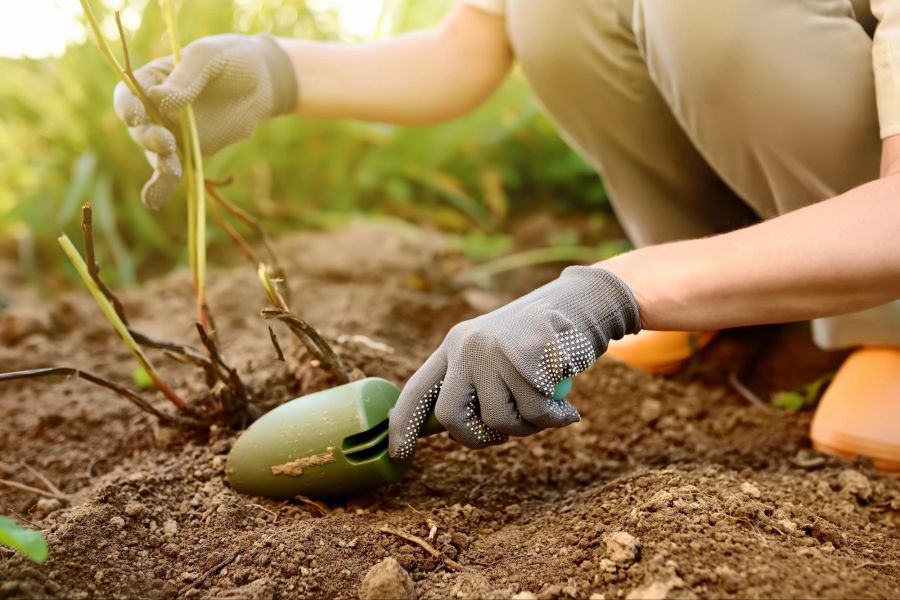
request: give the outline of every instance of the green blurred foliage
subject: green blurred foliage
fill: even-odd
[[[795,412],[801,410],[814,408],[833,379],[835,373],[829,373],[811,382],[796,389],[779,391],[774,394],[770,404],[774,408]]]
[[[436,126],[406,128],[357,122],[313,121],[284,116],[263,125],[251,139],[226,149],[207,162],[207,176],[212,179],[235,178],[225,193],[241,206],[258,215],[270,233],[320,226],[356,215],[386,215],[458,233],[478,259],[509,252],[511,243],[502,233],[511,219],[529,210],[608,212],[604,190],[592,168],[566,147],[537,106],[520,75],[514,74],[484,106],[462,118]],[[61,57],[42,60],[0,58],[0,156],[0,234],[18,239],[20,258],[35,252],[37,265],[65,270],[64,259],[54,241],[62,231],[79,236],[79,205],[86,200],[94,202],[97,239],[109,278],[132,283],[139,275],[186,263],[183,192],[155,215],[140,205],[139,192],[150,171],[142,155],[112,111],[111,93],[117,81],[89,37],[85,43],[73,45]],[[182,42],[215,33],[268,31],[278,35],[327,40],[354,39],[341,31],[339,17],[325,2],[276,0],[193,0],[181,3],[179,20]],[[376,35],[382,36],[438,23],[453,0],[387,0]],[[134,0],[124,4],[141,15],[140,27],[128,32],[132,63],[139,65],[168,51],[162,19],[156,1]],[[111,13],[97,0],[92,3],[115,49],[119,49]],[[228,244],[223,233],[210,225],[211,260]],[[570,232],[563,232],[558,243],[578,243]]]
[[[33,561],[39,563],[43,563],[49,555],[48,546],[41,532],[24,528],[14,521],[4,516],[0,516],[0,544],[18,551]]]

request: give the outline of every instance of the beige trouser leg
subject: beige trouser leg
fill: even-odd
[[[864,0],[819,0],[810,3],[791,0],[508,0],[508,28],[513,48],[541,103],[566,137],[602,174],[616,212],[634,243],[644,245],[722,232],[823,200],[878,176],[879,145],[871,61],[871,33],[874,23]],[[900,345],[900,302],[870,311],[863,327],[858,315],[816,321],[816,342],[831,347],[859,343]]]

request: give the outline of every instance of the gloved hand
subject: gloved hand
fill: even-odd
[[[145,151],[154,173],[142,190],[142,200],[148,207],[157,208],[167,199],[182,176],[182,166],[176,154],[176,134],[179,130],[179,111],[189,104],[193,105],[201,149],[204,156],[212,155],[222,148],[250,135],[264,119],[293,111],[297,103],[297,81],[290,58],[273,37],[266,35],[245,36],[235,33],[201,38],[184,48],[181,61],[175,66],[171,57],[157,59],[136,70],[135,76],[165,121],[165,128],[152,122],[140,100],[120,81],[114,92],[114,110],[126,124],[132,137]]]
[[[431,411],[456,440],[474,449],[506,441],[509,435],[525,436],[544,428],[565,426],[581,419],[577,411],[567,400],[553,400],[554,388],[562,379],[586,370],[606,349],[609,341],[641,330],[638,304],[627,285],[610,272],[595,267],[577,266],[565,269],[559,278],[496,310],[453,327],[440,347],[409,380],[390,416],[389,433],[389,451],[392,458],[404,460],[412,455],[419,434]]]

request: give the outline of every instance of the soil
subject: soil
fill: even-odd
[[[155,426],[152,420],[109,392],[76,379],[6,383],[0,391],[0,477],[42,487],[30,467],[53,481],[67,496],[63,502],[0,486],[0,512],[44,530],[51,548],[50,560],[38,566],[7,550],[0,551],[0,597],[107,598],[356,598],[368,570],[390,556],[411,575],[418,598],[719,598],[900,598],[900,481],[879,475],[865,461],[852,464],[812,453],[806,435],[811,413],[778,411],[753,405],[727,382],[733,371],[764,400],[776,389],[804,383],[835,367],[843,356],[812,350],[804,326],[726,332],[712,344],[687,374],[671,379],[648,376],[604,359],[578,377],[570,397],[584,417],[580,423],[482,451],[468,451],[443,435],[423,441],[412,472],[401,482],[345,502],[319,506],[297,501],[278,502],[236,494],[224,482],[224,459],[238,432],[219,428],[195,438]],[[456,321],[487,310],[550,275],[546,269],[504,278],[488,290],[446,284],[466,264],[433,234],[394,226],[369,224],[280,240],[280,251],[292,280],[293,308],[333,341],[346,364],[361,372],[403,383]],[[134,365],[85,292],[73,292],[50,302],[37,300],[9,266],[0,269],[0,287],[9,306],[0,315],[0,368],[10,370],[52,365],[78,366],[129,383]],[[240,370],[264,410],[329,383],[323,373],[279,331],[289,362],[278,362],[257,309],[265,305],[251,268],[239,264],[210,273],[210,298],[226,354]],[[159,338],[193,341],[189,276],[180,271],[122,295],[137,327]],[[178,364],[163,369],[174,386],[187,395],[203,393],[201,376]],[[384,526],[427,539],[444,557],[435,558],[413,543],[380,529]]]

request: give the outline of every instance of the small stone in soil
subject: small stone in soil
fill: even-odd
[[[388,599],[405,600],[414,600],[416,596],[414,583],[408,574],[393,557],[388,557],[370,568],[364,578],[359,591],[360,600],[384,600]]]
[[[144,512],[145,508],[141,503],[131,501],[126,504],[124,511],[126,515],[132,517],[140,515]]]
[[[163,527],[163,533],[167,535],[172,535],[176,534],[178,530],[178,525],[173,519],[169,519],[164,522]]]
[[[605,542],[609,557],[612,561],[619,565],[626,566],[638,561],[641,545],[639,540],[627,532],[621,531],[611,533],[606,539]]]
[[[469,536],[464,533],[460,532],[453,532],[450,537],[451,543],[459,549],[462,550],[466,549],[469,543]]]
[[[639,415],[641,420],[646,423],[651,423],[657,420],[662,415],[662,404],[660,401],[653,399],[646,399],[641,403]]]
[[[839,474],[838,478],[838,482],[844,492],[856,497],[860,500],[865,501],[869,500],[872,495],[872,487],[867,477],[858,471],[851,469],[846,469]]]
[[[35,519],[40,520],[63,507],[60,500],[53,498],[43,498],[38,500],[32,512],[32,515]]]
[[[743,493],[750,497],[757,499],[761,498],[761,493],[758,487],[752,483],[748,482],[741,483],[740,489]]]

